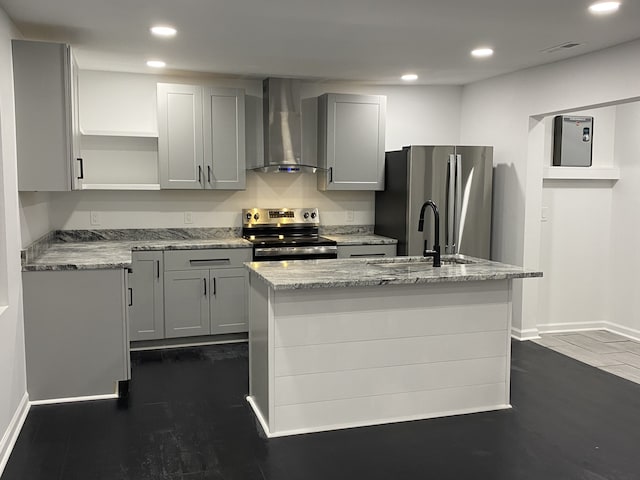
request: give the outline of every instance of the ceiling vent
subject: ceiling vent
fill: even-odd
[[[582,45],[582,43],[574,42],[568,42],[561,44],[560,44],[540,51],[543,53],[555,53],[561,51],[565,51]]]

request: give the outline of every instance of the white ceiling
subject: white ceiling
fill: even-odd
[[[640,38],[640,1],[626,0],[617,14],[596,18],[587,11],[590,0],[7,0],[0,0],[0,5],[27,38],[63,41],[73,44],[80,68],[137,72],[153,71],[144,65],[147,58],[165,59],[169,71],[192,71],[253,77],[282,76],[392,84],[400,83],[399,75],[410,71],[420,75],[419,84],[463,84],[532,66],[556,61]],[[149,27],[158,23],[168,23],[178,28],[178,35],[170,40],[151,37]],[[482,44],[495,48],[494,58],[476,61],[469,56],[469,50]],[[541,50],[566,42],[581,42],[581,46],[563,52],[545,53]]]

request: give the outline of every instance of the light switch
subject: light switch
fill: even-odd
[[[542,207],[541,212],[541,221],[543,222],[547,222],[548,220],[549,207]]]
[[[185,212],[184,215],[184,223],[187,224],[192,224],[193,222],[192,212]]]

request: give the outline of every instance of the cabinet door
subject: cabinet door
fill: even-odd
[[[319,165],[326,170],[318,178],[318,185],[320,190],[383,190],[383,184],[386,105],[386,97],[380,96],[336,94],[325,94],[319,100]]]
[[[245,189],[245,121],[244,90],[238,89],[204,88],[203,121],[204,147],[204,162],[206,173],[206,188],[217,189]]]
[[[165,289],[164,293],[165,307],[165,338],[205,335],[210,334],[209,307],[209,298],[210,288],[209,269],[204,270],[176,271],[165,272]]]
[[[113,394],[116,383],[130,378],[129,349],[126,321],[126,272],[122,269],[101,269],[93,270],[23,272],[24,318],[27,382],[30,400],[39,400],[98,395]]]
[[[247,306],[248,274],[246,268],[234,268],[230,269],[211,269],[211,282],[212,288],[210,298],[211,324],[211,334],[217,334],[244,332],[248,331],[248,310]]]
[[[67,45],[56,43],[12,40],[12,53],[15,96],[16,140],[18,162],[18,190],[23,191],[69,191],[71,187],[71,102],[70,93],[69,51]]]
[[[79,88],[78,67],[69,47],[67,47],[67,57],[69,76],[69,96],[71,104],[71,108],[69,109],[71,130],[71,137],[70,141],[71,145],[71,165],[72,189],[82,190],[84,179],[84,160],[81,155],[80,146],[80,140],[79,105]]]
[[[157,88],[158,102],[158,147],[160,182],[162,189],[202,189],[204,184],[202,124],[202,88],[197,86],[166,84],[158,84]]]
[[[129,277],[129,286],[131,290],[131,295],[129,311],[130,325],[130,341],[164,339],[164,320],[163,277],[163,252],[133,252],[132,271]]]

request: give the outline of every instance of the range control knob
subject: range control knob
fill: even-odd
[[[246,214],[246,218],[247,220],[251,220],[252,216],[253,215],[249,212],[247,213]]]
[[[312,212],[311,214],[311,218],[314,219],[315,219],[317,215],[316,212]]]
[[[257,221],[260,217],[259,213],[255,213],[253,216],[254,220],[256,220]]]
[[[305,218],[303,219],[308,219],[309,217],[309,212],[305,212],[303,216]]]

